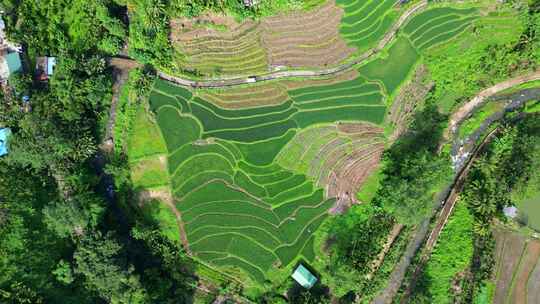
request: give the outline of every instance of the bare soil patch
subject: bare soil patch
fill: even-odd
[[[260,21],[247,20],[239,23],[229,16],[213,14],[207,14],[193,19],[181,18],[171,21],[171,40],[179,51],[185,58],[178,63],[187,70],[196,70],[204,76],[227,75],[245,75],[281,67],[325,67],[337,65],[351,56],[357,49],[348,46],[339,33],[339,25],[344,11],[333,2],[329,0],[326,4],[308,12],[299,10],[276,16],[265,18]],[[233,69],[229,64],[236,66],[241,65],[241,68]]]
[[[526,239],[521,235],[514,233],[510,233],[505,237],[507,238],[501,259],[501,266],[498,274],[494,299],[494,304],[504,304],[507,297],[510,291],[514,272],[519,263],[523,252]]]
[[[317,185],[325,189],[326,198],[337,198],[336,205],[331,210],[332,213],[341,213],[353,204],[358,203],[355,195],[371,173],[375,171],[379,164],[384,150],[384,142],[381,136],[383,131],[380,127],[367,123],[345,123],[337,125],[337,129],[343,135],[328,142],[322,147],[313,160],[313,164],[310,169],[309,175],[313,176],[317,181]]]
[[[333,175],[335,179],[334,182],[329,181],[328,193],[332,194],[336,193],[337,197],[345,195],[351,198],[352,202],[356,202],[356,195],[355,195],[366,180],[377,168],[380,163],[382,154],[384,150],[384,145],[380,144],[381,145],[376,145],[369,151],[365,157],[356,155],[347,159],[339,168],[334,169],[335,175]]]
[[[308,13],[298,12],[267,18],[261,22],[262,38],[268,53],[269,62],[273,66],[308,67],[323,67],[337,64],[345,60],[355,52],[355,48],[348,47],[345,41],[339,35],[339,24],[344,12],[341,8],[337,7],[333,1],[329,1],[328,3]]]
[[[166,187],[161,188],[141,190],[138,194],[139,203],[142,204],[153,200],[157,200],[172,204],[173,200],[173,197],[171,191]]]
[[[515,279],[513,291],[510,300],[511,303],[518,304],[527,304],[527,284],[529,279],[529,275],[535,267],[540,257],[540,241],[536,241],[532,240],[527,244],[526,251],[521,262],[520,267],[518,271],[515,275]]]
[[[228,75],[248,75],[252,73],[261,73],[267,71],[268,67],[266,55],[261,43],[260,32],[257,22],[249,20],[242,23],[237,23],[229,17],[217,15],[206,15],[192,19],[179,19],[171,21],[171,41],[182,56],[178,64],[186,70],[205,76]]]
[[[534,269],[530,274],[527,285],[527,303],[531,304],[534,303],[540,303],[540,263],[537,263]]]
[[[276,83],[266,83],[258,86],[240,87],[215,91],[207,91],[200,96],[223,108],[233,109],[277,105],[286,102],[289,98],[285,87]]]
[[[406,131],[416,109],[423,101],[429,91],[433,87],[434,83],[426,80],[428,76],[427,68],[422,64],[416,71],[410,83],[404,86],[400,91],[397,97],[395,98],[389,111],[388,120],[394,128],[394,131],[390,137],[391,141],[395,140]]]

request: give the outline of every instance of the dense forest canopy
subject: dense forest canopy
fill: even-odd
[[[112,94],[112,69],[107,65],[106,56],[119,54],[127,39],[126,8],[119,3],[111,1],[2,1],[8,37],[11,41],[21,43],[32,64],[33,56],[48,55],[58,57],[53,75],[46,84],[34,82],[32,72],[12,75],[8,81],[16,90],[4,96],[0,106],[0,125],[13,130],[9,142],[10,153],[0,160],[0,270],[0,303],[164,303],[189,298],[192,293],[191,281],[196,280],[189,268],[190,263],[180,247],[154,232],[154,224],[134,215],[128,219],[120,218],[110,207],[114,203],[102,187],[104,176],[99,167],[102,158],[117,157],[104,155],[98,150],[103,137],[103,123],[107,120]],[[121,172],[124,163],[115,161],[109,171]],[[31,109],[24,111],[23,95],[29,96]],[[123,189],[118,189],[118,200],[133,198],[120,195]],[[131,235],[131,227],[137,227]]]

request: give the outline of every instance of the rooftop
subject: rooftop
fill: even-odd
[[[514,206],[506,206],[508,207],[504,207],[503,210],[504,215],[508,217],[513,218],[517,217],[518,213],[518,209]]]
[[[292,278],[302,286],[308,289],[314,286],[317,281],[317,278],[305,267],[301,264],[296,268],[296,269],[292,275]]]
[[[11,133],[10,129],[8,128],[4,128],[0,129],[0,156],[4,156],[4,155],[8,154],[8,149],[7,142],[8,138]]]

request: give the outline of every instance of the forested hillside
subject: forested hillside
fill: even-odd
[[[197,280],[190,271],[190,264],[178,246],[155,232],[153,224],[126,208],[131,197],[120,180],[114,189],[106,183],[107,178],[101,166],[106,159],[114,159],[113,164],[107,166],[106,172],[122,172],[122,162],[113,155],[103,154],[100,150],[112,96],[113,71],[108,66],[106,57],[120,53],[127,38],[128,30],[125,5],[111,1],[7,1],[2,1],[8,37],[11,41],[21,43],[26,56],[26,73],[12,75],[8,82],[16,89],[5,94],[0,105],[0,127],[10,127],[12,134],[9,143],[9,154],[0,160],[0,303],[151,303],[173,301],[190,298],[193,292],[190,282]],[[37,55],[52,55],[58,58],[54,73],[46,84],[33,80],[33,61]],[[23,95],[30,97],[31,111],[24,110]]]

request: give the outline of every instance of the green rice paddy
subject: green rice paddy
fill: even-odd
[[[324,191],[316,186],[313,178],[307,175],[306,165],[298,170],[287,169],[277,159],[284,147],[304,129],[318,129],[317,125],[348,121],[353,122],[361,121],[382,122],[385,114],[385,96],[380,85],[361,78],[336,84],[289,91],[290,100],[277,106],[265,106],[236,110],[220,108],[187,90],[158,80],[150,97],[150,106],[154,113],[168,150],[168,169],[176,207],[181,214],[190,248],[194,255],[209,265],[238,276],[241,280],[259,284],[264,282],[269,270],[285,268],[299,258],[313,260],[315,253],[312,236],[328,215],[328,210],[334,203],[336,199],[324,197]]]
[[[518,204],[518,207],[520,211],[527,215],[528,221],[528,226],[537,231],[540,231],[540,192],[538,192],[526,199],[525,199]]]
[[[174,197],[174,205],[181,215],[190,250],[196,258],[219,271],[226,272],[249,285],[256,286],[266,283],[269,274],[286,269],[300,259],[313,262],[320,249],[314,248],[314,234],[326,218],[336,199],[327,197],[319,182],[321,176],[325,176],[347,156],[384,141],[384,138],[369,138],[367,143],[339,130],[338,125],[347,122],[382,125],[387,109],[387,98],[395,93],[411,72],[427,48],[452,38],[469,26],[476,17],[476,10],[460,10],[437,7],[425,11],[414,17],[383,55],[358,68],[359,76],[355,79],[328,85],[307,86],[287,91],[288,100],[278,105],[258,106],[242,109],[225,109],[205,99],[197,91],[178,87],[165,81],[157,80],[148,100],[159,130],[149,130],[162,137],[160,149],[167,155],[167,182]],[[394,0],[336,0],[345,12],[340,31],[346,40],[360,49],[372,48],[391,27],[398,15]],[[213,65],[224,63],[214,59],[207,61],[209,74],[214,69]],[[241,64],[230,65],[228,72],[245,69]],[[330,161],[323,158],[330,153],[340,156]],[[141,154],[153,153],[150,146]],[[195,61],[199,54],[192,54],[191,59]],[[143,178],[156,179],[152,174]],[[376,179],[369,187],[376,187]]]
[[[344,9],[345,14],[341,21],[340,32],[349,44],[356,47],[360,50],[368,49],[374,46],[385,34],[391,27],[397,18],[397,14],[393,9],[396,3],[396,0],[356,0],[352,1],[338,0],[335,2]]]
[[[478,12],[475,8],[459,9],[447,7],[435,7],[420,13],[412,18],[404,28],[403,31],[411,41],[415,48],[422,51],[428,48],[449,40],[461,33],[478,18]]]

